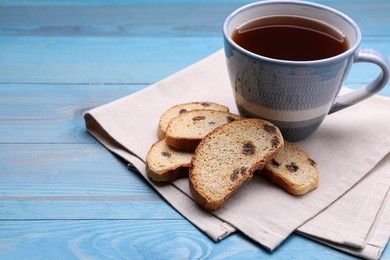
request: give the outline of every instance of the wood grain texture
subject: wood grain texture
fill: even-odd
[[[99,4],[92,5],[87,1],[71,2],[67,5],[60,1],[61,5],[50,2],[32,3],[12,6],[4,5],[0,10],[0,33],[4,36],[89,36],[122,37],[130,36],[165,37],[175,36],[186,37],[220,37],[222,24],[227,15],[240,6],[252,1],[224,1],[212,2],[200,1],[173,2],[167,1],[141,2],[131,5],[119,2],[115,4],[105,1],[100,1]],[[378,26],[376,19],[366,19],[366,17],[375,17],[385,23],[390,24],[390,18],[387,14],[390,5],[389,1],[349,1],[349,3],[337,1],[315,1],[337,9],[349,15],[361,25],[363,33],[370,35],[390,35],[383,26]],[[361,10],[365,10],[365,16],[361,16]]]
[[[143,37],[139,38],[107,37],[30,37],[0,37],[0,76],[0,83],[48,83],[115,84],[144,83],[149,84],[161,79],[195,62],[216,51],[222,47],[222,39],[202,37],[177,37],[161,38]]]
[[[101,146],[94,143],[68,144],[0,144],[0,181],[1,185],[0,196],[0,219],[137,219],[182,219],[182,217],[163,200],[139,174],[126,168],[125,164]]]
[[[189,37],[213,37],[218,36],[224,19],[231,12],[240,5],[207,3],[208,4],[188,3],[184,5],[158,3],[160,4],[112,5],[107,4],[90,6],[79,5],[61,6],[52,5],[30,6],[5,6],[0,11],[1,22],[0,33],[6,36],[73,36],[134,37],[168,37],[172,36]],[[20,17],[16,20],[12,17]],[[188,14],[183,17],[183,13]]]
[[[46,84],[56,84],[60,83],[75,84],[152,84],[182,69],[222,48],[222,38],[206,38],[186,37],[154,38],[146,37],[138,38],[70,37],[0,37],[0,78],[0,82],[7,85],[15,83]],[[347,80],[347,84],[352,85],[367,83],[379,73],[379,69],[370,64],[355,64]],[[362,43],[362,47],[374,48],[383,52],[386,56],[390,56],[390,51],[387,47],[390,41],[390,37],[366,37]]]
[[[29,255],[36,259],[168,259],[262,259],[266,258],[279,259],[302,259],[301,249],[312,259],[354,259],[349,256],[319,244],[312,244],[308,239],[294,235],[282,246],[287,250],[277,250],[271,254],[263,248],[254,243],[247,241],[241,234],[234,234],[220,242],[215,243],[184,220],[166,220],[162,221],[146,220],[116,220],[64,221],[0,221],[0,228],[0,258],[8,257],[12,259],[24,259]]]
[[[350,256],[295,234],[291,235],[281,246],[271,253],[240,234],[235,234],[218,243],[213,242],[166,203],[138,174],[127,169],[124,162],[111,154],[86,132],[82,116],[88,110],[140,90],[207,56],[223,47],[221,29],[224,18],[236,8],[252,1],[230,0],[111,0],[0,0],[0,259],[353,259]],[[373,47],[390,56],[390,2],[386,0],[375,1],[359,0],[314,0],[319,3],[326,4],[348,14],[360,24],[363,34],[362,47]],[[354,88],[361,87],[379,73],[373,65],[356,64],[347,80],[347,85]],[[387,246],[382,259],[390,259],[390,250]],[[390,89],[388,85],[380,94],[390,96]]]
[[[95,142],[93,138],[86,132],[83,116],[86,111],[142,89],[146,85],[39,85],[23,84],[21,85],[5,84],[0,86],[0,143],[8,143],[12,142],[21,143],[46,143]]]
[[[88,2],[50,3],[44,1],[27,5],[16,4],[15,6],[4,5],[0,10],[0,64],[0,83],[111,83],[115,84],[142,83],[153,83],[191,64],[223,47],[221,28],[225,17],[236,8],[249,1],[208,3],[204,2],[180,4],[173,2],[156,1],[146,4],[124,5],[122,1],[109,5],[101,2],[97,5],[92,5]],[[390,24],[390,18],[387,14],[390,9],[390,2],[386,1],[363,2],[359,1],[342,2],[328,1],[317,1],[343,11],[357,21],[363,32],[363,47],[371,47],[379,50],[390,56],[387,46],[390,41],[390,33],[388,29],[377,24]],[[376,76],[376,71],[361,65],[355,67],[348,81],[355,83],[363,83]],[[363,16],[361,10],[366,10]]]

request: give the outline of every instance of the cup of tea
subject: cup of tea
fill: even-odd
[[[311,135],[320,125],[327,115],[357,103],[375,94],[385,86],[389,78],[389,65],[385,56],[376,50],[365,48],[360,48],[361,38],[361,32],[357,24],[346,15],[334,9],[319,4],[301,1],[274,0],[254,3],[241,7],[229,15],[225,21],[223,28],[225,53],[230,80],[234,93],[235,100],[240,114],[246,117],[253,117],[268,120],[279,127],[285,139],[291,141],[299,141]],[[376,64],[382,72],[366,86],[343,95],[338,95],[352,65],[358,62],[367,62]]]

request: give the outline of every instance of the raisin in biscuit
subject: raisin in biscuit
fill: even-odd
[[[293,143],[285,141],[284,147],[276,157],[268,162],[260,174],[267,179],[281,187],[284,190],[294,195],[302,195],[318,187],[318,171],[316,162],[300,147]]]
[[[216,103],[210,102],[192,102],[188,103],[176,105],[164,112],[160,118],[158,129],[158,137],[161,141],[165,136],[165,132],[169,122],[174,118],[184,112],[193,110],[198,109],[207,109],[223,111],[229,112],[229,108],[225,106]]]
[[[192,159],[189,175],[190,190],[194,199],[198,204],[206,209],[211,211],[219,209],[228,198],[239,188],[242,183],[251,179],[254,171],[263,168],[267,161],[275,157],[282,148],[284,143],[282,135],[279,129],[272,124],[266,121],[258,119],[242,119],[219,127],[214,130],[205,137],[198,146]]]
[[[168,145],[180,151],[194,152],[197,146],[206,135],[219,126],[220,126],[242,118],[240,116],[224,111],[202,110],[192,110],[181,114],[170,121],[167,128],[165,138]]]
[[[191,160],[193,155],[194,154],[190,153],[176,151],[171,148],[166,144],[165,139],[163,139],[153,144],[150,149],[147,155],[146,162],[147,175],[153,180],[159,182],[171,182],[179,178],[187,177]]]

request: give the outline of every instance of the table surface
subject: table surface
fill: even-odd
[[[75,258],[106,259],[233,258],[321,259],[328,258],[351,259],[351,256],[295,234],[291,235],[281,246],[271,253],[238,232],[216,244],[185,219],[168,204],[137,174],[126,168],[125,164],[95,141],[86,131],[82,115],[88,110],[140,90],[209,55],[223,47],[221,29],[224,18],[236,8],[249,2],[236,0],[145,1],[63,0],[59,1],[41,0],[0,0],[0,259],[71,259]],[[390,1],[344,0],[323,0],[318,2],[336,8],[352,17],[361,27],[363,35],[362,47],[371,47],[381,51],[390,57]],[[376,66],[365,64],[355,64],[345,84],[353,88],[361,87],[379,73]],[[381,256],[390,260],[389,245]],[[379,93],[390,97],[390,86]]]

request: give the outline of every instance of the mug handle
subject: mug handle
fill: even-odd
[[[372,96],[381,90],[385,86],[389,79],[389,64],[387,58],[380,52],[370,48],[362,48],[358,51],[355,63],[362,62],[366,62],[373,63],[379,66],[382,70],[379,76],[367,85],[351,92],[337,97],[334,104],[330,110],[329,114],[333,113],[357,103]]]

